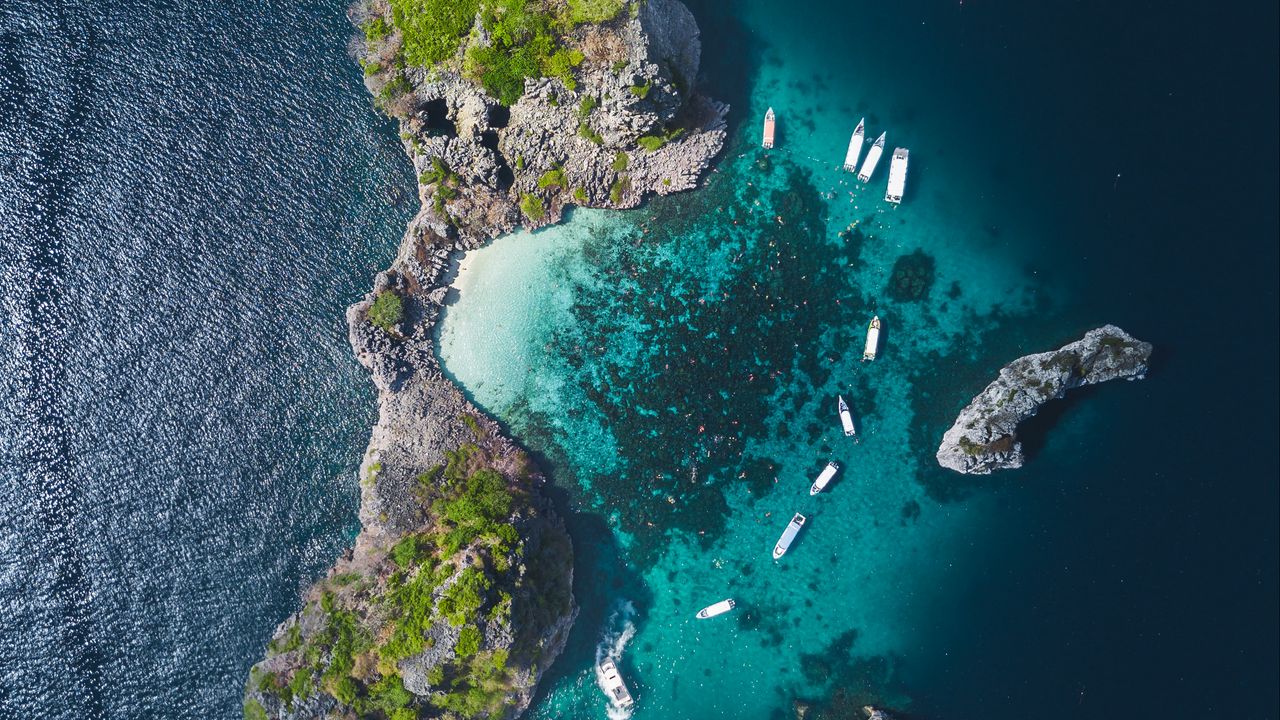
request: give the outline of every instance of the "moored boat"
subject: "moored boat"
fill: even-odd
[[[878,347],[878,341],[881,324],[880,320],[878,316],[874,316],[869,325],[864,350],[863,361],[872,361],[876,359]]]
[[[605,691],[612,703],[618,707],[625,709],[630,707],[635,703],[619,673],[615,662],[610,658],[606,658],[598,665]]]
[[[772,557],[776,560],[782,557],[787,551],[802,527],[806,523],[806,518],[802,514],[796,513],[790,522],[775,546]]]
[[[762,146],[767,149],[774,148],[775,126],[775,114],[773,108],[769,107],[765,115],[764,121],[763,138]]]
[[[851,411],[848,405],[842,396],[838,396],[838,411],[840,419],[845,436],[854,436],[856,431]]]
[[[836,474],[840,467],[838,463],[834,461],[830,461],[815,480],[810,489],[810,495],[816,495],[822,491]]]
[[[865,141],[864,130],[865,117],[859,121],[852,136],[847,152],[843,167],[844,170],[851,172],[856,172],[863,145]]]
[[[736,605],[734,599],[725,599],[704,608],[697,613],[696,617],[699,619],[705,619],[725,613],[733,609]]]
[[[908,166],[908,150],[904,148],[896,148],[893,153],[889,170],[889,178],[885,200],[898,205],[901,202],[904,192]]]
[[[886,133],[882,133],[877,139],[869,151],[860,171],[857,176],[860,181],[867,182],[875,170],[884,148]]]

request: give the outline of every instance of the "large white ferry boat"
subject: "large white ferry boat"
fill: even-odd
[[[773,558],[776,560],[782,557],[787,551],[802,527],[806,523],[806,518],[802,514],[796,513],[781,536],[773,551]]]
[[[775,114],[773,108],[769,107],[765,115],[764,120],[763,138],[762,145],[765,149],[770,149],[774,147],[775,128]]]
[[[904,148],[896,148],[893,153],[889,170],[888,188],[885,197],[886,201],[896,204],[901,202],[904,192],[908,166],[908,150]]]
[[[867,156],[857,177],[861,182],[867,182],[875,170],[884,148],[886,135],[888,133],[882,133],[873,144],[872,148],[868,152]]]
[[[865,343],[863,361],[872,361],[876,359],[878,347],[878,341],[881,324],[880,320],[878,316],[874,316],[869,325]]]
[[[619,673],[615,662],[610,658],[606,658],[598,665],[601,675],[604,688],[611,702],[618,707],[625,709],[630,707],[635,703]]]
[[[838,463],[834,461],[830,461],[815,480],[810,489],[810,495],[812,496],[821,492],[835,476],[840,467]]]
[[[838,412],[845,436],[854,436],[856,432],[855,425],[850,409],[848,405],[841,395],[838,395]]]
[[[697,613],[696,617],[699,619],[705,619],[719,615],[731,611],[735,606],[735,601],[732,599],[725,599],[704,608]]]
[[[864,131],[865,118],[859,120],[859,122],[852,136],[847,152],[843,167],[845,171],[856,172],[858,163],[865,140]]]

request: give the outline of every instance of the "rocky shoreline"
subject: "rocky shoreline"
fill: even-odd
[[[1018,425],[1036,413],[1044,403],[1060,398],[1071,389],[1117,379],[1137,380],[1145,377],[1153,345],[1135,339],[1114,325],[1107,325],[1090,331],[1081,339],[1055,351],[1024,356],[1002,367],[996,380],[991,383],[963,409],[953,425],[944,435],[936,456],[940,465],[964,474],[987,474],[996,470],[1022,467],[1025,459],[1022,446],[1017,437]]]
[[[421,210],[409,224],[392,267],[376,276],[372,291],[346,311],[351,346],[378,389],[379,416],[361,466],[360,532],[352,549],[304,597],[304,608],[279,626],[264,658],[251,671],[245,697],[246,718],[390,717],[517,717],[527,708],[540,677],[561,652],[578,610],[572,596],[572,549],[563,524],[539,489],[546,479],[529,457],[444,376],[435,355],[432,332],[448,290],[447,267],[458,254],[521,226],[535,228],[558,222],[568,206],[635,207],[645,195],[692,189],[724,143],[727,107],[696,93],[700,47],[694,18],[678,0],[621,1],[615,18],[577,24],[561,39],[575,64],[571,82],[561,77],[527,78],[518,100],[506,107],[465,74],[467,47],[488,41],[482,14],[454,60],[430,67],[404,67],[391,7],[380,0],[361,0],[349,15],[366,33],[351,47],[382,110],[399,120],[402,140],[417,174]]]

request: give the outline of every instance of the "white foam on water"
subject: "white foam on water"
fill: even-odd
[[[636,634],[636,627],[633,621],[636,612],[633,604],[626,600],[619,600],[605,625],[605,630],[600,642],[597,646],[594,670],[597,687],[607,695],[607,691],[600,665],[604,660],[609,659],[620,666],[620,660],[627,645]],[[609,720],[627,720],[633,715],[633,709],[619,708],[610,698],[607,713]]]

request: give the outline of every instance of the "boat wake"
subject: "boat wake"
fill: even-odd
[[[608,696],[608,692],[600,666],[604,660],[610,659],[618,664],[627,645],[637,632],[634,624],[635,608],[631,602],[623,600],[618,602],[605,624],[604,632],[596,650],[595,664],[593,669],[597,686]],[[632,715],[634,709],[617,707],[610,699],[608,710],[608,720],[628,720]]]

